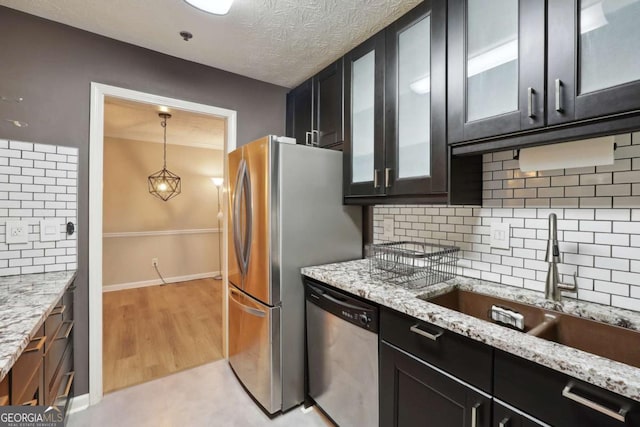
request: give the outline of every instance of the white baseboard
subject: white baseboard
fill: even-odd
[[[86,394],[75,396],[71,399],[69,412],[70,414],[84,410],[89,407],[89,395],[87,392]]]
[[[107,285],[103,286],[103,292],[107,292],[153,286],[161,285],[163,283],[159,278],[151,280],[135,282]],[[208,272],[189,275],[164,278],[166,283],[173,283],[206,278],[212,278],[218,276],[221,272],[216,271],[212,272]]]

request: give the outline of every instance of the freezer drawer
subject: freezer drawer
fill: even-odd
[[[229,335],[229,363],[240,380],[257,401],[270,413],[274,413],[282,409],[282,387],[280,365],[280,307],[270,307],[260,303],[230,284],[228,289]]]

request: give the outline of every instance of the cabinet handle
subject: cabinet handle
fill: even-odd
[[[317,130],[312,130],[311,133],[311,146],[319,146],[320,138],[319,131]],[[315,134],[315,139],[314,137]]]
[[[562,391],[562,396],[587,407],[624,423],[626,422],[626,415],[628,411],[628,408],[622,407],[617,411],[611,409],[577,394],[573,392],[574,383],[568,383]]]
[[[68,376],[66,387],[65,385],[64,393],[61,395],[57,396],[57,400],[65,398],[67,398],[69,395],[74,378],[75,372],[73,371],[66,374],[67,378]]]
[[[421,329],[420,329],[418,324],[415,325],[411,327],[410,326],[410,331],[417,334],[430,339],[430,340],[437,341],[439,337],[441,337],[444,333],[440,331],[434,334],[428,332]]]
[[[311,144],[310,140],[312,136],[311,132],[305,132],[305,145],[310,146]]]
[[[28,401],[21,404],[20,406],[37,406],[38,402],[37,398],[32,400]]]
[[[380,188],[380,186],[378,182],[378,174],[379,170],[378,169],[374,169],[374,188]]]
[[[533,100],[535,92],[535,91],[532,87],[528,87],[527,92],[527,96],[528,100],[527,105],[528,103],[528,117],[531,118],[535,118],[535,114],[533,111]]]
[[[481,403],[477,403],[471,407],[471,426],[474,427],[478,427],[478,412],[481,405]]]
[[[390,174],[391,168],[385,168],[385,188],[389,188],[391,187],[390,180]]]
[[[509,422],[510,424],[510,420],[507,416],[506,418],[499,422],[499,427],[508,427]]]
[[[63,323],[64,324],[68,324],[67,330],[66,331],[64,335],[56,337],[56,340],[64,339],[68,339],[69,336],[72,330],[74,325],[74,321],[68,321]]]
[[[563,85],[561,80],[556,78],[555,83],[555,110],[558,112],[562,113],[564,110],[562,106],[562,87]]]
[[[32,341],[30,342],[35,342],[36,339],[38,340],[36,345],[33,347],[27,347],[23,352],[25,353],[35,351],[40,351],[42,348],[46,340],[46,336],[42,336],[42,337],[37,338]]]

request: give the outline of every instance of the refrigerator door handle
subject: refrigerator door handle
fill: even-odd
[[[266,313],[261,310],[243,304],[233,296],[237,295],[237,291],[235,291],[230,288],[229,289],[229,296],[233,302],[239,306],[243,311],[251,315],[259,317],[265,317]]]
[[[241,159],[236,178],[236,184],[233,197],[234,201],[233,210],[233,229],[234,249],[236,257],[242,276],[246,275],[243,251],[241,247],[241,227],[240,220],[241,200],[244,182],[244,171],[246,168],[246,163],[244,159]]]
[[[245,237],[243,254],[244,270],[246,275],[248,271],[250,259],[253,228],[252,190],[251,189],[252,185],[249,170],[245,162],[243,183],[244,189],[243,194],[246,206],[245,210],[247,231]]]

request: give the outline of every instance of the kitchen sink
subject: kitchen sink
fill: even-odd
[[[524,333],[571,347],[640,368],[640,332],[592,320],[505,299],[463,290],[456,289],[445,294],[430,298],[420,298],[432,303],[487,321],[505,326],[504,322],[492,320],[491,311],[493,306],[508,310],[507,313],[515,313],[523,318],[522,328],[517,328]]]

